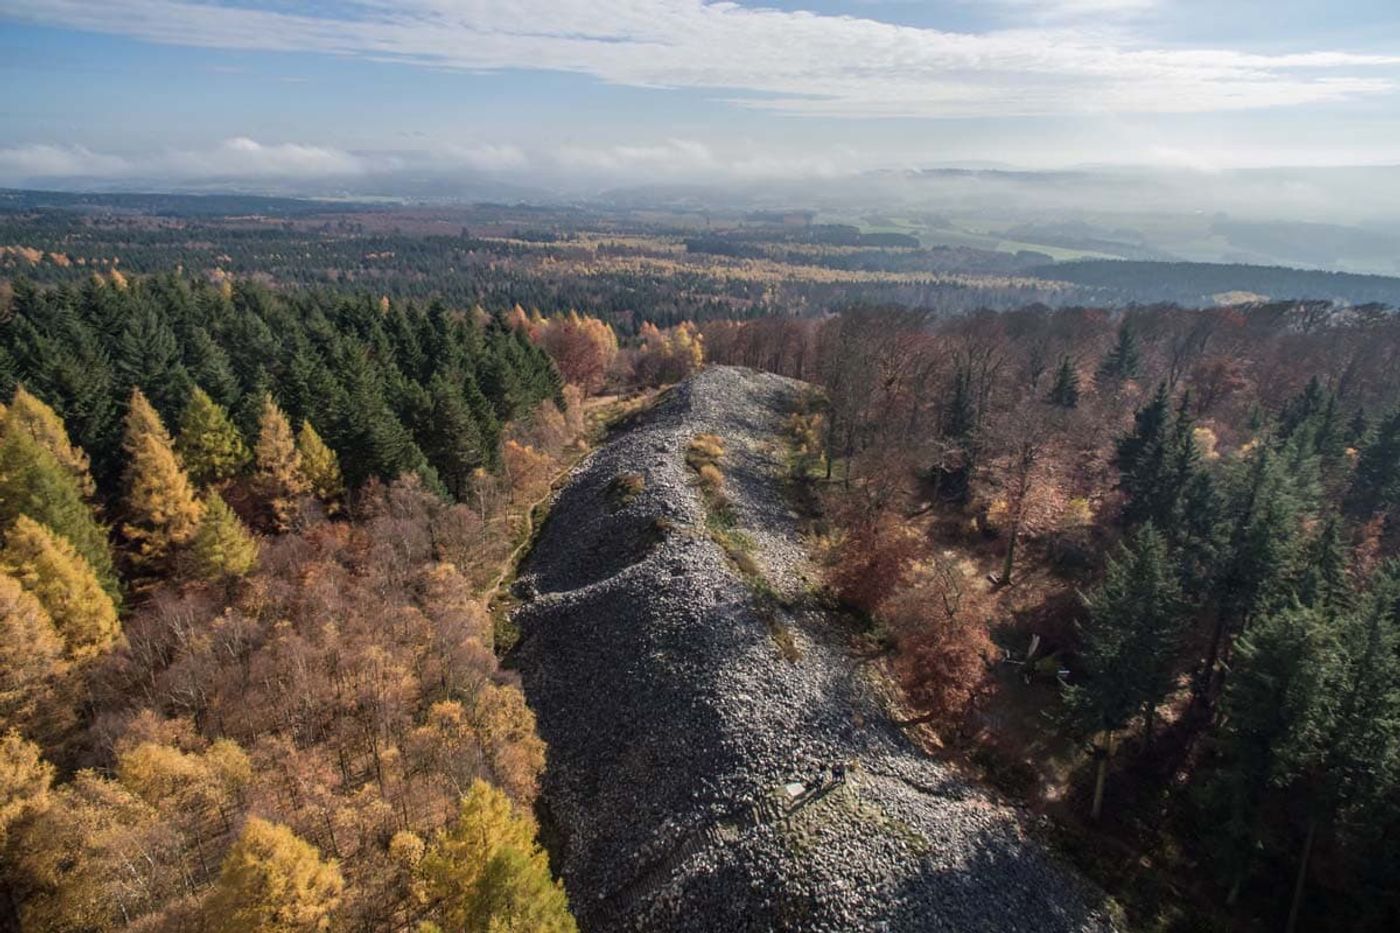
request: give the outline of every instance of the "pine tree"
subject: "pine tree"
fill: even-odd
[[[1047,400],[1053,404],[1068,409],[1076,408],[1079,400],[1079,379],[1078,374],[1071,362],[1070,358],[1066,356],[1062,360],[1056,374],[1055,380]]]
[[[478,778],[462,798],[456,820],[440,833],[418,866],[418,879],[429,903],[434,904],[434,917],[444,929],[534,931],[541,933],[571,933],[576,929],[562,888],[550,878],[548,859],[535,840],[535,826],[528,814],[517,809],[502,792]]]
[[[49,703],[48,691],[51,680],[61,671],[63,642],[47,612],[34,596],[23,588],[20,582],[8,573],[0,572],[0,734],[16,727],[32,734],[31,724]]]
[[[333,510],[337,507],[345,492],[345,487],[337,456],[323,441],[310,421],[306,420],[302,424],[297,437],[297,449],[301,459],[301,472],[314,496]]]
[[[128,458],[124,479],[124,511],[126,520],[122,526],[122,535],[133,544],[133,560],[139,567],[154,568],[167,557],[172,547],[184,545],[193,537],[201,515],[201,508],[191,483],[174,451],[172,441],[159,416],[138,387],[132,391],[125,423],[123,446]]]
[[[303,472],[301,456],[288,420],[270,394],[264,394],[257,441],[254,452],[256,466],[255,485],[273,516],[274,526],[282,532],[291,528],[298,505],[298,498],[308,492],[311,486]]]
[[[0,552],[0,571],[15,578],[42,606],[63,640],[67,657],[80,661],[89,659],[107,650],[121,633],[116,608],[90,566],[69,542],[26,516],[21,516],[7,532],[4,547]]]
[[[64,422],[52,409],[22,387],[16,388],[11,402],[1,415],[7,430],[25,430],[38,443],[49,451],[61,465],[73,475],[84,497],[91,498],[95,493],[95,487],[86,453],[71,443]]]
[[[1175,680],[1177,655],[1183,633],[1182,594],[1163,538],[1149,523],[1134,531],[1109,562],[1104,581],[1087,599],[1088,619],[1083,628],[1079,667],[1082,676],[1066,691],[1069,711],[1081,731],[1102,736],[1093,815],[1098,818],[1108,755],[1114,736],[1139,714],[1144,715],[1146,732],[1150,740],[1156,711],[1171,693]]]
[[[215,485],[234,477],[251,461],[251,455],[241,435],[223,408],[219,405],[202,389],[196,386],[182,413],[176,449],[191,480],[199,486]]]
[[[0,533],[8,528],[21,516],[27,516],[50,529],[73,545],[97,575],[104,590],[114,599],[120,595],[120,590],[106,531],[98,522],[89,506],[83,499],[80,486],[70,470],[64,468],[48,449],[39,445],[28,432],[4,430],[0,434]]]
[[[211,490],[204,499],[203,515],[190,547],[190,557],[194,573],[205,581],[246,575],[256,563],[259,550],[258,543],[219,494]]]
[[[220,875],[206,903],[206,929],[218,933],[279,933],[290,930],[322,930],[340,899],[344,882],[336,863],[323,861],[316,848],[295,835],[288,827],[250,816],[239,837],[225,857]]]
[[[1100,367],[1100,376],[1109,380],[1118,381],[1136,378],[1140,374],[1141,363],[1135,330],[1130,320],[1125,319],[1118,329],[1116,344],[1106,357]]]

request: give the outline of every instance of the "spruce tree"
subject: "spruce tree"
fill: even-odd
[[[1298,597],[1304,605],[1314,607],[1329,607],[1340,610],[1345,609],[1350,605],[1352,593],[1348,570],[1347,550],[1343,538],[1341,517],[1334,513],[1329,513],[1318,532],[1308,546],[1304,560],[1304,569],[1298,587]]]
[[[246,575],[256,563],[259,550],[257,542],[217,491],[211,490],[204,498],[204,512],[190,547],[190,559],[195,575],[207,581]]]
[[[1297,607],[1260,618],[1236,644],[1235,671],[1224,694],[1219,766],[1204,789],[1207,806],[1207,830],[1213,838],[1207,850],[1229,880],[1232,900],[1249,872],[1264,835],[1270,830],[1263,813],[1272,788],[1289,785],[1297,775],[1297,765],[1312,755],[1318,739],[1315,730],[1325,700],[1334,633],[1329,617],[1317,610]]]
[[[1173,416],[1166,387],[1164,383],[1159,386],[1152,400],[1137,411],[1133,431],[1118,441],[1115,462],[1121,473],[1120,488],[1129,496],[1123,512],[1124,522],[1129,525],[1150,521],[1172,538],[1182,518],[1184,499],[1199,468],[1200,453],[1194,438],[1194,425],[1189,413],[1189,400],[1184,397]]]
[[[1323,411],[1328,393],[1324,391],[1318,378],[1315,374],[1301,393],[1286,402],[1280,412],[1278,420],[1278,432],[1281,437],[1286,438],[1291,436],[1310,419]]]
[[[0,571],[16,579],[44,608],[63,640],[67,656],[79,662],[106,651],[121,633],[115,604],[103,589],[92,568],[69,542],[26,516],[21,516],[6,533],[4,549],[0,551]]]
[[[429,393],[432,401],[422,447],[452,496],[460,501],[469,496],[473,472],[487,463],[485,444],[470,407],[459,389],[440,374],[430,382]]]
[[[1363,517],[1400,505],[1400,407],[1381,420],[1369,435],[1360,450],[1348,500],[1352,511]]]
[[[254,455],[256,464],[255,487],[271,513],[274,526],[280,531],[290,530],[297,510],[299,497],[310,491],[311,486],[303,472],[301,456],[288,420],[270,394],[264,394]]]
[[[1048,401],[1062,408],[1071,409],[1076,408],[1079,400],[1079,379],[1078,374],[1071,362],[1070,358],[1066,356],[1062,359],[1056,374],[1055,380],[1048,397]]]
[[[954,375],[952,390],[943,412],[941,427],[943,438],[950,449],[945,462],[935,466],[934,473],[938,481],[939,495],[948,502],[962,504],[968,500],[971,475],[975,464],[977,412],[971,384],[971,372],[964,366],[959,366]]]
[[[196,327],[188,340],[187,363],[190,376],[197,385],[204,387],[211,398],[219,405],[227,409],[237,402],[239,395],[239,384],[226,353],[204,328]]]
[[[172,441],[159,416],[138,387],[132,391],[125,423],[123,446],[128,458],[123,485],[124,490],[122,535],[132,544],[132,559],[138,567],[153,569],[169,556],[171,549],[188,543],[196,530],[202,510],[190,481],[174,451]]]
[[[51,529],[73,545],[94,571],[108,595],[115,599],[120,595],[120,589],[106,530],[97,520],[91,507],[84,501],[81,489],[71,470],[65,468],[49,450],[38,443],[28,431],[4,430],[0,432],[0,534],[23,515]]]
[[[1135,378],[1140,374],[1141,362],[1135,330],[1130,320],[1125,319],[1119,327],[1115,345],[1101,364],[1099,372],[1101,377],[1114,381],[1121,381]]]
[[[201,486],[221,483],[234,477],[249,464],[251,455],[242,436],[223,408],[202,389],[196,386],[182,412],[176,449],[191,480]]]
[[[1106,756],[1115,735],[1141,714],[1150,740],[1156,711],[1170,694],[1175,680],[1177,656],[1183,634],[1182,594],[1163,538],[1149,523],[1132,532],[1109,562],[1104,581],[1086,600],[1088,617],[1082,631],[1078,678],[1066,692],[1067,705],[1075,724],[1082,732],[1101,736],[1100,751]],[[1098,817],[1106,768],[1106,757],[1101,757],[1095,792],[1094,817]]]
[[[171,418],[177,417],[189,394],[192,382],[182,360],[177,336],[157,308],[142,301],[128,317],[115,343],[114,364],[123,386],[142,389],[155,408]]]
[[[323,441],[310,421],[306,420],[302,424],[297,437],[297,449],[301,459],[301,471],[313,495],[322,502],[333,509],[338,505],[345,492],[345,487],[337,456]]]

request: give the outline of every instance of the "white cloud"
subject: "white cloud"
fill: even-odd
[[[187,0],[0,0],[0,13],[16,19],[131,36],[158,42],[225,48],[320,52],[432,67],[474,70],[541,69],[583,74],[618,85],[704,89],[746,106],[797,115],[919,117],[1208,112],[1337,102],[1393,92],[1400,77],[1400,56],[1332,53],[1272,55],[1221,49],[1161,47],[1121,30],[1106,31],[1091,21],[1097,16],[1146,10],[1149,0],[1050,0],[1029,6],[1051,14],[1060,27],[964,33],[895,25],[871,19],[687,0],[352,0],[341,14],[307,15],[296,4],[217,5]]]
[[[522,149],[513,145],[482,144],[473,146],[445,146],[435,156],[447,167],[458,166],[484,172],[499,172],[525,168],[530,161]]]
[[[297,178],[355,175],[364,173],[368,167],[364,160],[344,151],[325,147],[287,143],[268,146],[246,137],[235,137],[211,149],[174,151],[154,159],[158,171],[182,177]]]
[[[15,179],[89,175],[96,176],[124,175],[131,167],[126,160],[115,156],[99,154],[80,146],[60,146],[40,144],[4,149],[0,149],[0,179]]]
[[[691,138],[613,145],[571,144],[531,152],[512,144],[432,144],[427,148],[390,152],[357,152],[293,143],[265,144],[246,137],[235,137],[206,148],[167,150],[137,155],[101,153],[77,146],[33,145],[0,150],[0,185],[55,179],[83,178],[120,181],[292,180],[342,178],[371,174],[387,177],[406,171],[469,172],[519,176],[527,172],[608,181],[706,180],[711,181],[833,177],[861,172],[875,161],[870,154],[832,146],[817,153],[784,153],[746,141],[729,140],[724,152]]]
[[[0,182],[11,183],[30,180],[81,177],[112,179],[132,178],[186,180],[216,178],[260,179],[271,178],[298,179],[358,175],[375,168],[393,168],[393,160],[382,158],[371,160],[332,148],[287,143],[267,145],[245,137],[236,137],[206,149],[169,150],[135,157],[98,153],[81,146],[34,145],[0,149]]]

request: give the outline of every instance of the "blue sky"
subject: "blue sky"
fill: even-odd
[[[1088,164],[1134,164],[1211,171],[1242,166],[1400,163],[1400,1],[1387,0],[772,0],[766,4],[668,0],[102,0],[0,0],[0,66],[8,92],[0,106],[0,185],[64,178],[310,178],[425,169],[512,177],[660,180],[828,176],[881,168],[990,163],[1035,168]]]

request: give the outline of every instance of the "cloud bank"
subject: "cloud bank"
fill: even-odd
[[[1201,113],[1342,102],[1394,92],[1400,78],[1400,55],[1356,54],[1342,51],[1266,54],[1228,49],[1161,47],[1128,31],[1094,26],[1095,18],[1147,9],[1151,0],[1059,0],[1039,7],[1058,15],[1031,18],[1037,27],[969,33],[896,25],[865,17],[828,15],[695,0],[352,0],[334,8],[275,0],[45,0],[0,0],[0,15],[28,22],[122,35],[154,42],[231,49],[324,53],[435,68],[489,71],[528,69],[575,73],[620,86],[698,89],[739,106],[800,116],[918,118],[1136,113]]]
[[[816,154],[796,156],[739,147],[723,153],[698,140],[673,138],[653,143],[606,145],[566,145],[533,152],[512,144],[442,145],[429,149],[389,152],[359,152],[302,143],[263,143],[241,135],[202,149],[172,149],[132,155],[98,152],[86,147],[42,144],[0,148],[0,185],[18,186],[68,180],[186,183],[223,180],[256,181],[330,180],[375,177],[390,179],[412,172],[521,178],[527,176],[613,183],[624,181],[720,181],[834,177],[858,173],[871,165],[870,156],[838,146]]]

